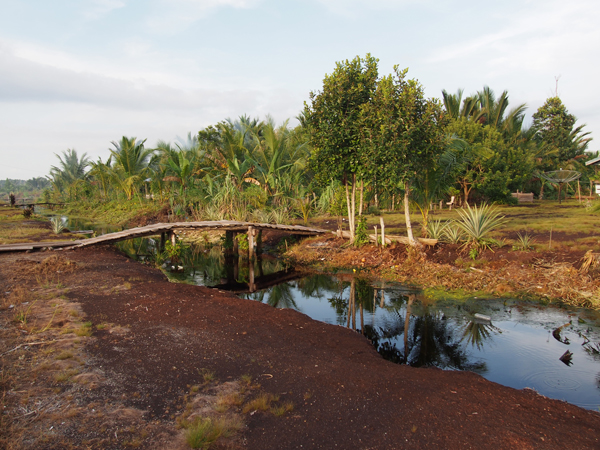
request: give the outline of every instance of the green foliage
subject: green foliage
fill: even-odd
[[[513,245],[513,250],[520,251],[524,251],[528,250],[533,249],[533,245],[535,240],[532,236],[527,233],[521,234],[520,231],[517,235],[517,241]]]
[[[477,247],[471,247],[469,250],[468,255],[469,253],[469,258],[472,260],[476,260],[479,255],[479,248]]]
[[[465,233],[467,238],[467,243],[472,247],[480,248],[489,244],[485,240],[489,238],[490,233],[497,229],[506,222],[503,216],[496,212],[492,206],[484,204],[480,207],[475,206],[472,208],[469,206],[465,209],[458,210],[460,218],[458,225]]]
[[[376,88],[378,74],[377,65],[379,61],[368,54],[364,60],[358,56],[351,61],[337,62],[333,73],[324,77],[322,92],[310,92],[310,103],[305,103],[301,121],[309,133],[309,139],[313,149],[310,161],[316,180],[324,184],[329,184],[332,179],[343,180],[350,174],[362,173],[365,161],[361,156],[361,147],[360,140],[362,121],[361,117],[363,105],[369,102]]]
[[[462,229],[454,222],[450,222],[444,229],[442,235],[442,240],[449,243],[453,244],[457,244],[463,241],[465,237]]]
[[[237,239],[238,245],[238,249],[241,251],[247,252],[249,250],[249,246],[248,237],[247,233],[240,233],[235,236],[236,241]]]
[[[359,247],[369,242],[369,238],[368,234],[366,216],[361,216],[358,220],[356,228],[356,232],[354,244],[355,246]]]
[[[432,221],[429,221],[426,228],[427,237],[432,239],[443,240],[445,236],[446,230],[449,226],[449,222],[443,222],[440,220],[436,220]]]
[[[194,449],[209,449],[220,437],[228,437],[241,428],[241,424],[238,422],[221,418],[214,419],[208,418],[198,418],[191,424],[186,424],[185,438],[188,445]]]
[[[542,167],[543,171],[557,169],[559,164],[572,159],[584,153],[588,145],[591,138],[587,137],[590,132],[582,133],[584,125],[574,128],[576,117],[569,113],[559,97],[550,97],[533,115],[532,131],[534,134],[533,140],[543,148],[544,152],[547,156]]]
[[[164,253],[166,257],[170,259],[172,263],[181,261],[182,256],[187,247],[182,241],[178,240],[173,244],[169,239],[165,244],[165,248]]]

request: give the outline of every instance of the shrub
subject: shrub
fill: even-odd
[[[360,216],[358,219],[355,232],[355,238],[354,245],[359,247],[369,242],[369,237],[367,231],[366,219],[364,216]]]

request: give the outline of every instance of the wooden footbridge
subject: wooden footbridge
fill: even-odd
[[[261,240],[255,238],[264,230],[274,230],[295,235],[316,235],[330,233],[332,231],[295,225],[283,225],[263,223],[257,223],[230,221],[202,221],[200,222],[185,222],[161,223],[138,227],[86,239],[67,241],[28,243],[0,245],[0,252],[29,251],[45,249],[56,249],[61,248],[65,249],[80,248],[95,245],[108,244],[130,239],[151,236],[161,236],[161,245],[169,238],[174,242],[176,238],[175,231],[188,230],[219,231],[226,231],[228,240],[232,240],[235,246],[237,242],[234,235],[247,232],[250,252],[249,257],[253,256],[256,242]]]

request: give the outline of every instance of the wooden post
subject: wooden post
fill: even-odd
[[[159,251],[162,252],[163,252],[165,248],[166,238],[166,233],[164,232],[162,232],[160,236]]]
[[[380,216],[381,235],[382,247],[385,247],[386,242],[385,241],[385,228],[384,221],[382,216]]]
[[[442,210],[443,208],[443,200],[440,200],[439,205],[439,209]]]
[[[378,238],[377,229],[377,225],[374,225],[375,235],[375,245],[378,246]]]
[[[234,255],[238,255],[239,254],[238,241],[236,238],[236,237],[238,233],[234,231],[232,232],[233,236],[233,253]]]
[[[236,283],[239,277],[239,257],[236,253],[233,257],[234,258],[233,263],[234,261],[233,270],[233,276]]]
[[[231,255],[234,253],[233,251],[234,235],[233,231],[229,230],[227,230],[226,233],[226,240],[225,238],[226,243],[230,242],[232,243],[232,247],[230,248],[226,248],[224,252],[227,255]]]
[[[257,255],[261,255],[262,253],[262,234],[263,230],[259,228],[256,243],[256,253]]]
[[[171,243],[173,247],[175,247],[177,240],[177,236],[174,231],[171,231],[170,233]]]
[[[247,235],[248,237],[248,257],[251,264],[254,258],[254,242],[255,244],[254,233],[255,231],[253,226],[249,226]]]
[[[256,288],[255,284],[254,261],[253,260],[249,258],[248,262],[249,274],[249,288],[250,292],[254,292]]]

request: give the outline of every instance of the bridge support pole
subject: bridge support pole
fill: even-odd
[[[233,251],[234,255],[238,255],[239,253],[239,248],[238,241],[236,238],[236,237],[238,233],[236,232],[232,232],[233,238]]]
[[[162,253],[165,249],[166,237],[166,233],[164,232],[163,231],[160,235],[159,249],[157,250]]]
[[[234,242],[234,235],[233,231],[228,230],[227,232],[226,230],[226,236],[225,240],[226,244],[231,244],[231,247],[227,248],[224,249],[225,256],[226,255],[232,255],[234,252],[234,246],[233,248]]]
[[[256,255],[261,255],[262,253],[262,234],[263,230],[259,228],[256,241]]]
[[[249,289],[251,293],[255,291],[256,289],[255,282],[254,261],[251,259],[248,260],[249,274]]]
[[[254,260],[255,246],[255,240],[254,238],[255,230],[253,226],[249,226],[247,235],[248,237],[248,258],[250,262],[251,265],[253,261]]]
[[[237,281],[239,277],[239,257],[237,254],[233,256],[233,277],[235,281]]]

